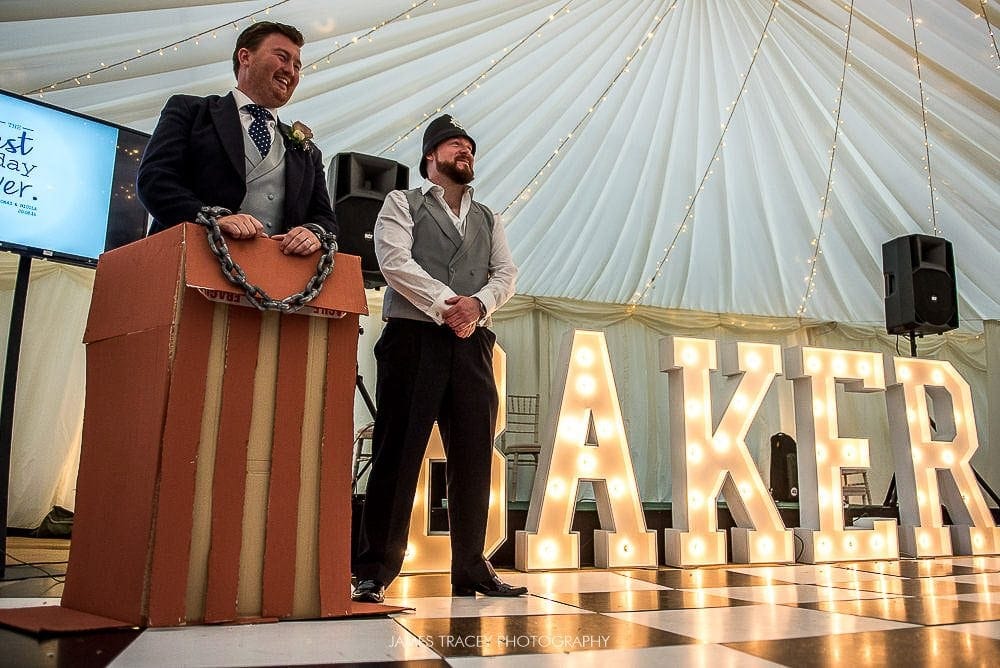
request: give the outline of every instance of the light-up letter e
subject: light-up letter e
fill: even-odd
[[[428,443],[419,475],[410,522],[407,547],[401,573],[446,572],[450,570],[451,552],[450,535],[446,532],[430,532],[430,506],[431,494],[430,471],[431,463],[445,461],[444,447],[436,422]],[[484,553],[488,558],[506,539],[506,459],[495,447],[492,460],[487,532]],[[499,406],[495,437],[504,431],[506,424],[506,354],[499,345],[495,345],[493,351],[493,370],[499,396]]]
[[[740,343],[723,347],[723,372],[727,375],[743,375],[714,433],[709,371],[716,368],[716,341],[668,336],[660,343],[660,369],[668,373],[670,386],[670,434],[673,528],[665,530],[665,562],[674,566],[693,566],[726,563],[725,532],[717,529],[717,498],[723,493],[737,526],[733,531],[733,556],[738,563],[794,562],[792,531],[786,529],[744,442],[750,426],[774,378],[781,371],[780,348],[776,345]]]
[[[901,522],[898,536],[904,554],[922,557],[956,554],[984,555],[1000,553],[1000,534],[978,485],[970,460],[979,445],[969,386],[949,362],[907,358],[886,359],[886,375],[889,386],[887,394],[890,434],[896,466],[896,481]],[[954,523],[949,534],[942,521],[941,504],[946,506]]]
[[[878,353],[844,351],[805,347],[785,350],[786,375],[793,380],[797,437],[797,455],[800,501],[800,527],[794,533],[803,540],[803,551],[798,561],[813,563],[847,560],[897,559],[899,554],[895,520],[874,521],[872,529],[844,528],[841,468],[868,468],[870,464],[868,440],[860,438],[841,438],[839,434],[836,383],[841,382],[847,392],[879,392],[885,389],[882,356]]]
[[[571,530],[579,481],[593,482],[602,530],[595,531],[595,563],[598,567],[653,566],[657,565],[656,532],[646,529],[606,343],[603,332],[577,331],[566,335],[557,369],[567,369],[562,384],[554,394],[560,407],[557,419],[549,421],[544,435],[525,530],[516,533],[516,567],[521,570],[580,567],[579,534]]]

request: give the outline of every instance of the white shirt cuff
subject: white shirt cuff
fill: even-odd
[[[452,307],[444,302],[450,298],[457,295],[451,288],[446,288],[440,293],[431,306],[428,314],[438,326],[445,323],[443,313],[448,309]]]

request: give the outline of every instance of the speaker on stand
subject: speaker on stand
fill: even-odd
[[[328,187],[340,230],[338,237],[339,252],[361,256],[363,280],[366,288],[378,288],[386,285],[375,254],[373,229],[379,212],[388,193],[393,190],[409,188],[408,167],[391,160],[358,153],[339,153],[332,158],[328,172]]]
[[[917,234],[897,238],[885,243],[882,248],[885,286],[885,312],[887,332],[891,334],[906,334],[910,341],[912,358],[917,356],[915,337],[931,333],[940,334],[957,328],[959,324],[957,291],[952,243],[942,238]],[[897,502],[895,479],[892,475],[883,506],[895,506]],[[973,472],[979,484],[999,506],[1000,498],[973,467]],[[932,419],[931,428],[933,434],[936,427]]]
[[[916,356],[916,336],[934,333],[940,334],[958,328],[958,303],[953,250],[950,242],[940,237],[916,234],[897,238],[883,244],[882,248],[885,289],[885,317],[888,334],[907,334],[911,344],[911,356]]]
[[[364,287],[377,289],[386,285],[378,264],[374,246],[374,226],[385,199],[390,191],[409,188],[408,168],[392,160],[359,153],[348,152],[337,154],[331,159],[327,175],[329,192],[339,228],[338,241],[339,252],[356,255],[361,258]],[[373,420],[376,413],[376,406],[365,386],[363,376],[359,372],[356,376],[356,386]],[[354,536],[358,536],[356,522],[360,515],[359,508],[354,508],[353,516],[355,527]],[[360,474],[355,466],[355,485]],[[356,498],[356,506],[364,504]]]

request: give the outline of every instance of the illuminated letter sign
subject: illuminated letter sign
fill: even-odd
[[[723,351],[723,372],[727,375],[744,374],[714,433],[709,371],[716,368],[716,341],[668,336],[660,341],[660,370],[668,372],[670,387],[671,458],[673,498],[672,507],[673,527],[665,532],[665,552],[667,565],[692,566],[726,563],[725,532],[717,529],[717,498],[722,493],[737,525],[733,530],[733,553],[736,561],[746,563],[794,561],[792,532],[786,529],[747,449],[745,439],[750,426],[774,378],[781,371],[780,349],[777,345],[741,343],[726,346]]]
[[[890,433],[895,461],[896,485],[901,522],[899,540],[904,553],[918,557],[958,554],[996,554],[1000,549],[1000,530],[996,527],[969,462],[979,445],[969,385],[947,361],[887,357],[885,364],[888,383],[887,399]],[[942,520],[941,503],[946,506],[953,523],[950,535]],[[928,397],[932,401],[933,415],[928,404]]]
[[[803,540],[803,552],[798,561],[816,563],[845,560],[896,559],[899,555],[895,520],[874,521],[872,529],[844,528],[841,475],[841,467],[869,468],[868,440],[859,438],[850,439],[839,437],[836,385],[839,381],[847,392],[884,392],[885,384],[881,354],[799,347],[785,350],[786,373],[794,382],[799,487],[800,527],[794,533]]]
[[[595,564],[601,568],[657,565],[656,532],[646,529],[604,335],[600,332],[577,331],[566,336],[558,368],[567,370],[562,385],[556,392],[560,407],[557,420],[549,422],[542,444],[525,530],[516,533],[516,567],[521,570],[580,568],[579,535],[571,529],[579,481],[593,482],[602,530],[595,531]],[[597,443],[587,443],[591,433]]]

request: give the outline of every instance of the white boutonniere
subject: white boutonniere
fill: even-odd
[[[298,148],[307,152],[312,150],[313,145],[311,141],[314,135],[310,128],[300,121],[295,121],[290,127],[286,125],[285,130],[286,136],[294,148]]]

